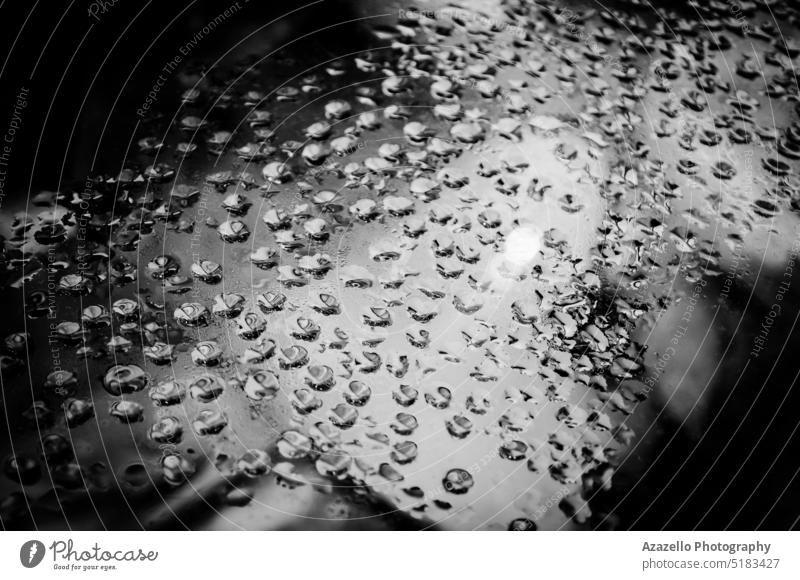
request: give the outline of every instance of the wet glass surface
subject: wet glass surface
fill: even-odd
[[[1,512],[3,527],[274,529],[542,529],[797,526],[794,331],[797,318],[794,266],[798,248],[796,161],[800,155],[794,70],[796,11],[779,5],[690,5],[677,12],[622,3],[603,8],[591,4],[511,0],[411,7],[387,3],[353,7],[360,46],[352,51],[311,51],[278,36],[244,37],[220,63],[210,57],[183,64],[129,135],[125,158],[100,158],[90,176],[69,175],[58,192],[45,190],[4,206],[4,304],[15,305],[2,320],[4,335]]]

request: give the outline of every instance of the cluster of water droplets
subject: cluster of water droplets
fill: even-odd
[[[511,0],[487,18],[413,16],[374,30],[376,48],[316,65],[299,76],[268,62],[213,72],[183,93],[172,123],[166,111],[144,123],[137,149],[118,175],[91,175],[88,190],[39,193],[6,242],[7,286],[23,291],[30,328],[8,335],[1,361],[7,398],[30,377],[35,399],[20,415],[42,439],[5,459],[4,474],[24,487],[108,489],[115,477],[129,487],[180,488],[205,460],[225,474],[245,476],[222,502],[256,509],[273,501],[253,481],[273,478],[278,485],[373,498],[428,525],[534,530],[590,522],[592,495],[610,486],[616,462],[635,435],[625,421],[650,390],[642,382],[644,348],[636,338],[681,291],[673,283],[722,274],[723,257],[760,221],[795,208],[800,127],[764,123],[756,114],[765,100],[751,80],[766,74],[766,102],[784,105],[795,95],[792,67],[798,51],[761,23],[757,40],[773,47],[757,66],[726,37],[741,32],[720,6],[707,7],[703,24],[669,12],[561,11],[552,3]],[[8,487],[2,517],[26,505],[27,495]],[[334,519],[350,513],[338,496],[325,512]],[[736,156],[756,151],[744,182]],[[59,344],[58,369],[37,353]],[[139,459],[109,468],[109,452]],[[735,83],[724,79],[722,67],[734,64]],[[709,231],[723,221],[723,246]]]

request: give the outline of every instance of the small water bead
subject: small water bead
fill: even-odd
[[[447,257],[445,258],[441,258],[436,261],[436,271],[442,278],[449,279],[455,279],[460,277],[464,273],[465,269],[464,264],[460,261],[454,258]]]
[[[334,138],[329,144],[333,153],[340,157],[343,157],[351,154],[358,150],[363,145],[357,138],[351,135],[345,135],[345,136]]]
[[[340,304],[337,298],[330,294],[324,293],[320,293],[316,299],[310,303],[311,308],[320,313],[327,316],[336,315],[341,313]]]
[[[199,412],[192,424],[195,433],[200,436],[204,436],[217,434],[223,430],[227,425],[228,421],[226,416],[223,412],[211,409],[204,409]]]
[[[401,465],[404,465],[410,463],[415,460],[418,454],[418,445],[412,441],[404,441],[398,443],[393,446],[393,449],[390,455],[392,460]]]
[[[409,187],[410,192],[418,199],[424,202],[428,202],[438,198],[440,191],[440,185],[435,181],[426,177],[418,177],[412,181]]]
[[[244,473],[247,477],[254,478],[260,477],[269,473],[272,467],[272,462],[268,453],[260,449],[250,449],[243,454],[236,462],[236,470]]]
[[[458,122],[451,127],[450,134],[453,139],[460,142],[470,144],[475,143],[483,139],[485,135],[484,129],[478,122]]]
[[[324,114],[327,119],[341,119],[351,113],[352,109],[351,105],[347,102],[343,100],[334,100],[327,103],[324,108]]]
[[[736,170],[731,164],[724,161],[719,161],[711,166],[711,173],[716,177],[720,179],[727,180],[733,178],[736,174]]]
[[[403,221],[402,226],[404,234],[411,238],[417,238],[423,235],[427,230],[427,224],[424,218],[420,217],[410,217]]]
[[[500,446],[499,451],[500,457],[513,461],[519,461],[525,458],[527,454],[527,446],[524,442],[515,440],[505,442]]]
[[[206,326],[209,313],[204,305],[196,303],[184,303],[174,310],[173,316],[177,322],[183,326],[191,328]]]
[[[265,180],[270,183],[279,184],[283,183],[291,179],[292,175],[291,169],[286,162],[272,161],[274,162],[267,163],[262,169],[262,175]]]
[[[353,458],[348,454],[341,450],[334,449],[320,454],[315,464],[318,473],[326,477],[339,477],[345,474],[349,469],[353,462]]]
[[[160,419],[150,427],[148,434],[151,440],[159,444],[177,444],[181,442],[183,433],[183,428],[179,419],[173,416],[167,416]]]
[[[778,144],[778,152],[782,155],[790,159],[795,160],[800,160],[800,143],[792,140],[786,139],[781,139]]]
[[[138,319],[140,307],[137,301],[123,298],[115,301],[112,305],[112,311],[121,321],[130,321]]]
[[[459,121],[463,116],[463,109],[460,103],[440,103],[434,106],[433,113],[437,118],[447,121]]]
[[[441,225],[446,225],[454,219],[454,213],[452,208],[442,205],[435,205],[429,209],[428,218],[432,223],[435,223]]]
[[[308,351],[300,345],[293,345],[285,349],[281,349],[279,363],[280,367],[284,370],[301,367],[308,362]]]
[[[48,464],[53,465],[65,460],[72,458],[74,454],[73,448],[67,439],[61,435],[56,433],[50,433],[42,437],[41,442],[41,449],[43,457]]]
[[[319,409],[323,404],[322,400],[315,395],[314,392],[308,389],[297,389],[292,393],[291,402],[296,411],[302,415],[311,413]]]
[[[443,487],[447,492],[459,495],[466,494],[474,485],[474,479],[466,469],[455,468],[448,471],[443,479]]]
[[[398,248],[396,241],[388,238],[383,238],[370,245],[369,250],[369,256],[373,261],[380,262],[394,260],[398,260],[401,256],[402,252],[402,248]]]
[[[78,386],[78,377],[76,373],[71,370],[63,370],[54,371],[48,374],[44,382],[44,386],[47,392],[50,392],[63,395],[68,395],[74,393]]]
[[[166,163],[157,163],[152,165],[147,166],[143,172],[145,178],[154,183],[163,183],[172,180],[175,175],[175,171],[173,167]]]
[[[487,392],[483,391],[475,390],[467,396],[465,404],[466,409],[476,415],[485,415],[491,407],[491,401]]]
[[[449,388],[442,386],[438,386],[425,393],[424,398],[427,403],[437,409],[443,409],[448,407],[452,399],[452,394]]]
[[[236,319],[237,325],[237,334],[242,338],[246,340],[254,340],[266,330],[267,326],[267,322],[260,314],[253,312],[245,312]]]
[[[396,104],[392,104],[387,106],[384,110],[384,116],[386,119],[399,120],[404,120],[411,116],[411,112],[408,108],[401,105]]]
[[[228,243],[241,242],[246,241],[250,234],[250,232],[246,224],[240,220],[227,220],[218,225],[217,232],[222,240]]]
[[[337,192],[330,190],[321,190],[314,195],[312,199],[313,203],[320,207],[321,211],[326,212],[336,212],[340,207],[334,203],[340,200],[340,196]]]
[[[305,317],[298,317],[296,321],[296,327],[289,333],[292,337],[298,340],[315,341],[319,337],[321,330],[320,326],[314,321]]]
[[[319,170],[307,170],[309,181],[318,184],[324,183],[338,193],[335,198],[321,195],[316,185],[297,183],[297,193],[305,198],[298,205],[302,207],[295,213],[288,209],[275,225],[285,219],[278,229],[297,227],[298,232],[288,231],[286,236],[275,242],[272,233],[265,233],[275,248],[292,252],[300,249],[295,255],[280,257],[277,252],[265,251],[262,263],[257,258],[252,263],[264,268],[276,266],[282,258],[290,266],[302,270],[282,273],[282,282],[299,283],[307,280],[309,292],[293,292],[291,300],[284,309],[295,313],[289,317],[270,315],[270,324],[282,333],[297,332],[297,339],[304,329],[297,330],[292,324],[298,315],[308,316],[309,311],[336,317],[343,309],[338,300],[356,300],[369,294],[371,300],[362,300],[358,308],[373,305],[387,309],[398,321],[406,321],[406,309],[416,323],[426,319],[428,313],[439,312],[450,317],[451,305],[463,323],[451,331],[440,331],[440,324],[447,321],[432,320],[430,328],[434,331],[430,334],[418,328],[418,324],[411,324],[409,330],[403,329],[409,343],[405,350],[391,336],[384,343],[382,333],[362,332],[360,311],[355,318],[357,332],[353,332],[353,339],[349,340],[350,325],[354,322],[350,315],[336,320],[341,327],[331,324],[331,329],[320,334],[324,338],[319,344],[320,359],[312,361],[316,364],[329,363],[338,375],[349,377],[345,381],[341,399],[352,405],[358,397],[349,400],[347,384],[364,368],[375,368],[375,364],[357,350],[353,351],[350,347],[361,344],[363,348],[377,349],[385,359],[389,378],[403,374],[405,366],[410,362],[413,376],[409,382],[417,387],[427,372],[446,360],[463,361],[466,371],[480,374],[480,378],[496,376],[498,369],[508,369],[506,357],[517,353],[533,356],[532,362],[540,362],[546,374],[545,382],[560,382],[563,373],[568,373],[571,369],[586,377],[596,377],[597,385],[605,390],[611,387],[601,382],[595,365],[617,365],[623,375],[627,370],[613,361],[619,357],[617,343],[628,339],[624,335],[617,336],[611,330],[606,338],[608,324],[598,322],[596,330],[587,325],[593,314],[589,305],[553,308],[552,304],[541,304],[541,297],[534,297],[532,305],[510,310],[508,305],[532,293],[529,286],[514,286],[504,309],[495,313],[499,316],[496,328],[486,324],[483,330],[465,322],[466,318],[481,324],[474,318],[484,302],[493,311],[494,291],[484,291],[485,277],[481,273],[483,269],[475,265],[496,251],[504,252],[508,246],[508,220],[517,217],[516,213],[524,213],[526,204],[538,197],[542,202],[553,200],[562,209],[574,209],[579,204],[569,200],[555,187],[546,189],[545,178],[527,192],[518,188],[528,185],[527,166],[538,157],[525,156],[523,162],[494,152],[488,145],[479,151],[469,151],[469,147],[463,147],[469,157],[464,160],[471,177],[478,167],[475,157],[495,157],[479,168],[487,174],[495,172],[489,180],[502,179],[484,184],[480,177],[474,177],[488,187],[481,188],[476,181],[475,192],[463,187],[466,184],[458,176],[442,169],[448,161],[441,157],[459,153],[463,148],[453,144],[447,132],[455,123],[476,123],[485,131],[492,127],[493,133],[515,137],[519,119],[528,119],[533,107],[551,108],[553,93],[575,91],[577,97],[586,99],[575,119],[564,117],[565,121],[552,117],[543,121],[540,115],[531,119],[533,137],[540,141],[549,154],[559,143],[556,143],[556,133],[560,132],[570,147],[560,149],[570,165],[564,169],[571,172],[586,163],[585,155],[595,164],[602,164],[605,160],[596,158],[597,150],[610,143],[623,145],[625,134],[644,122],[636,112],[645,94],[646,80],[629,70],[639,60],[643,49],[634,47],[632,41],[625,41],[614,47],[625,65],[620,68],[620,75],[610,80],[613,83],[626,82],[628,86],[620,89],[601,79],[609,71],[592,65],[595,62],[607,64],[603,57],[612,53],[575,45],[562,47],[569,60],[584,59],[592,62],[585,68],[593,76],[589,81],[578,83],[577,65],[563,67],[548,53],[537,54],[537,50],[525,57],[537,62],[528,67],[533,74],[545,75],[550,68],[564,81],[553,90],[514,74],[502,76],[503,90],[500,97],[484,104],[489,111],[465,110],[458,101],[458,91],[464,90],[474,102],[477,93],[494,94],[499,78],[494,78],[495,68],[511,66],[519,60],[520,47],[531,43],[524,39],[514,39],[510,48],[494,51],[498,60],[487,59],[488,62],[474,62],[479,57],[473,46],[467,45],[466,52],[460,48],[428,53],[426,50],[405,54],[405,40],[410,40],[419,33],[446,31],[452,34],[476,35],[476,39],[506,39],[505,33],[494,38],[491,31],[498,26],[428,22],[429,19],[392,33],[391,41],[402,40],[396,48],[404,54],[391,74],[396,75],[396,80],[383,81],[385,90],[393,95],[420,80],[423,84],[448,79],[437,85],[441,99],[453,98],[439,103],[432,115],[396,103],[383,111],[386,118],[400,118],[401,121],[386,121],[397,128],[404,128],[405,151],[401,153],[395,148],[393,154],[388,147],[383,150],[390,155],[382,159],[375,150],[381,144],[376,142],[369,154],[379,159],[364,164],[360,155],[358,160],[348,159],[344,168],[336,165]],[[368,251],[370,260],[364,272],[347,270],[342,277],[337,270],[336,280],[325,280],[329,283],[317,283],[316,275],[325,276],[325,267],[318,268],[307,255],[315,245],[305,234],[303,224],[323,213],[333,229],[352,218],[356,228],[376,230],[354,244],[360,259]],[[505,435],[516,431],[520,419],[502,408],[499,427],[495,414],[488,414],[489,396],[468,387],[468,392],[456,397],[459,404],[467,394],[466,407],[455,407],[456,401],[451,401],[452,411],[442,416],[443,421],[448,418],[447,431],[453,438],[475,429],[468,417],[477,423],[483,420],[472,413],[488,413],[485,419],[493,433],[500,430]],[[420,198],[417,203],[429,202],[428,192],[438,184],[458,191],[435,192],[447,199],[423,212],[429,231],[422,231],[418,239],[403,238],[403,225],[396,220],[384,203],[388,196],[407,196],[412,201],[407,212],[412,213],[415,196]],[[633,183],[659,183],[664,176],[648,163],[647,145],[637,144],[626,148],[637,168],[614,170],[607,197],[618,200],[625,209],[626,189],[634,187]],[[552,254],[558,259],[531,264],[525,273],[529,280],[539,279],[545,288],[568,283],[558,277],[563,273],[561,263],[568,264],[573,257],[569,249],[557,243],[542,246],[543,257]],[[335,404],[336,394],[319,395],[310,388],[297,388],[306,372],[289,378],[293,384],[286,390],[296,411],[295,420],[300,412],[314,412],[326,403],[326,415],[330,405]],[[344,155],[354,154],[361,146],[368,147],[370,145],[359,141],[361,132],[376,123],[380,115],[363,113],[341,124],[345,132],[353,131],[341,139],[342,147],[336,151]],[[712,82],[712,77],[718,76],[709,62],[698,62],[698,74],[687,80],[688,84],[697,83],[717,92],[716,102],[723,106],[728,95],[720,97],[724,83]],[[673,120],[680,133],[672,139],[677,145],[680,138],[684,145],[692,145],[690,133],[695,133],[702,140],[704,127],[700,125],[703,119],[688,118],[688,126],[699,123],[697,128],[684,132],[682,116]],[[406,437],[402,420],[392,421],[390,412],[390,433],[376,433],[373,440],[388,445],[387,456],[398,439],[390,439],[389,435],[398,434],[401,440]],[[255,132],[255,137],[245,137],[245,139],[254,139],[253,147],[245,147],[248,158],[264,146],[263,152],[272,147],[267,141],[276,138],[275,134],[262,129]],[[714,127],[719,135],[727,135],[722,132],[741,124],[750,132],[757,132],[754,122],[743,120],[746,111],[733,110],[729,116],[727,128]],[[571,343],[577,341],[591,350],[590,357],[572,357],[562,348],[554,348],[550,341]],[[286,96],[297,100],[323,88],[319,80],[301,79],[302,89]],[[298,135],[282,134],[280,138],[288,140],[280,147],[294,156],[290,163],[295,164],[304,144],[301,139],[290,142],[290,138]],[[671,200],[685,194],[677,185],[656,186],[651,194]],[[682,74],[677,53],[669,47],[663,51],[669,62],[665,66],[666,75]],[[263,357],[255,348],[241,349],[236,353],[246,364],[261,364]],[[226,107],[233,102],[238,107],[244,101],[253,103],[247,107],[260,106],[257,103],[265,96],[264,90],[251,98],[245,95],[233,97],[221,104]],[[429,135],[415,142],[415,133],[407,129],[430,124],[432,131],[439,131],[445,138],[435,138]],[[386,62],[383,58],[362,58],[357,65],[361,70],[378,71]],[[341,269],[355,263],[349,246],[330,262]],[[365,108],[373,108],[377,86],[371,92],[355,90],[355,97]],[[489,232],[485,231],[492,223],[477,216],[480,212],[495,210],[504,218]],[[591,138],[580,135],[580,129],[573,131],[571,125],[577,120],[597,126]],[[416,358],[407,353],[410,347],[427,348],[433,339],[441,339],[444,344],[434,343],[437,348],[417,353],[420,357],[418,368]],[[337,462],[327,462],[317,470],[332,477],[341,477]],[[339,129],[339,123],[323,123],[319,132],[307,131],[309,137],[326,139],[330,133],[330,124],[334,124]],[[657,52],[657,39],[668,36],[665,29],[653,32],[653,38],[646,38],[643,43]],[[458,243],[438,243],[431,240],[442,230],[454,236],[457,234]],[[609,235],[601,256],[609,259],[615,251],[612,246],[618,242],[613,238],[622,236]],[[219,184],[229,186],[237,182],[237,168],[220,177]],[[522,393],[506,388],[506,402],[521,405]],[[443,254],[437,258],[453,258],[452,262],[443,260],[438,264],[428,258],[428,247]],[[716,159],[712,159],[706,165],[710,169],[704,174],[704,167],[697,167],[698,179],[709,178],[714,170],[711,166]],[[447,285],[455,285],[446,291],[443,291],[442,276],[463,272],[460,278],[449,279]],[[130,269],[126,275],[122,267],[112,266],[114,280],[130,277]],[[699,42],[697,47],[690,41],[688,51],[693,55],[702,49],[709,50],[715,46],[710,43],[707,48]],[[328,451],[335,445],[328,434],[319,436],[320,446],[326,446]],[[640,307],[613,307],[627,321],[631,316],[622,312],[634,312]],[[149,207],[159,203],[157,191],[155,196],[140,196]],[[528,365],[521,360],[511,371],[528,374]],[[402,477],[385,466],[382,472],[393,482]],[[361,222],[377,218],[380,213],[385,213],[385,222],[365,225]],[[329,65],[330,75],[340,74],[344,69],[340,64]],[[758,210],[746,204],[740,209],[755,218]],[[134,338],[128,332],[137,332],[138,325],[119,331],[126,338]],[[136,171],[131,171],[131,178],[124,187],[132,187],[137,178],[142,182]],[[478,364],[486,348],[492,364]],[[683,116],[683,105],[678,102],[677,107],[664,109]],[[431,508],[448,509],[450,506],[441,500],[437,504],[429,503]],[[520,16],[528,13],[515,5],[509,14]],[[345,189],[328,181],[331,177],[345,181]],[[461,79],[473,79],[481,84],[470,81],[468,90],[461,85]],[[371,258],[396,260],[391,263],[374,263]],[[631,170],[638,174],[638,181],[626,177]],[[389,406],[406,401],[395,393],[395,400]],[[285,201],[276,195],[270,198],[276,204]],[[654,230],[662,225],[645,225],[644,230]],[[399,381],[388,388],[390,393],[400,387]],[[502,321],[518,320],[506,329]],[[665,161],[664,170],[674,170],[675,160],[671,167]],[[427,62],[432,54],[435,61],[430,69]],[[632,27],[635,30],[644,30],[642,22]],[[549,25],[541,22],[543,31],[550,32]],[[590,168],[585,171],[591,179],[595,170]],[[267,195],[274,192],[266,185],[263,193]],[[388,241],[367,246],[367,244],[386,238]],[[538,468],[546,475],[547,462]],[[517,197],[501,198],[498,194],[517,195]],[[623,218],[618,228],[629,227]],[[600,16],[612,23],[613,15]],[[503,528],[514,515],[502,520]],[[602,153],[616,155],[610,147]],[[580,272],[586,262],[574,266]],[[506,440],[496,440],[495,449]],[[534,458],[530,452],[526,459],[529,463]],[[340,349],[339,352],[329,353],[326,349]],[[343,211],[337,206],[340,202],[348,211]],[[373,313],[367,312],[367,318],[374,320]],[[421,282],[426,291],[417,291]],[[369,415],[364,416],[368,426],[371,420]],[[592,287],[599,290],[601,284],[597,282]],[[746,99],[742,110],[750,106]],[[506,354],[506,346],[515,350]],[[438,436],[448,437],[439,429]],[[614,35],[602,32],[607,39]],[[520,130],[528,136],[527,127]],[[781,159],[789,160],[788,156],[781,154]],[[404,215],[405,210],[398,211],[396,215]],[[432,273],[436,266],[440,275]],[[382,374],[369,380],[379,380]],[[609,121],[610,116],[616,118],[615,122]],[[567,31],[567,36],[578,36]],[[699,163],[694,155],[689,158]],[[264,162],[275,160],[270,156]],[[444,466],[443,472],[453,465]],[[150,311],[147,312],[147,320],[150,320]],[[523,509],[524,515],[532,513]],[[226,141],[233,136],[226,134]],[[381,423],[379,416],[374,422]],[[409,233],[415,229],[405,228]],[[376,403],[374,399],[365,404]],[[781,202],[775,198],[776,206]],[[326,427],[332,426],[324,420]],[[419,124],[408,123],[407,119]],[[242,248],[236,249],[241,255]],[[152,332],[162,332],[156,328]],[[412,398],[418,402],[417,395]]]
[[[106,343],[106,347],[109,352],[127,352],[133,346],[133,342],[124,337],[120,336],[114,336]],[[164,353],[159,353],[158,346],[156,344],[156,350],[152,353],[154,357],[152,360],[157,364],[162,364],[162,362],[169,362],[169,357],[165,361],[162,355]],[[142,350],[145,351],[145,356],[147,356],[146,351],[153,347],[146,347]]]
[[[316,391],[328,391],[335,385],[335,375],[333,369],[326,365],[310,365],[307,370],[308,374],[304,378],[305,384]]]
[[[76,490],[85,486],[86,476],[79,464],[70,462],[58,465],[51,468],[51,473],[52,481],[57,485],[69,490]]]
[[[389,372],[397,378],[404,378],[410,367],[410,361],[407,355],[394,351],[387,354],[386,367],[387,371]]]
[[[91,401],[80,399],[71,398],[66,400],[63,404],[64,414],[67,425],[71,428],[76,427],[86,422],[94,416],[94,407]]]
[[[309,437],[298,431],[294,430],[288,430],[283,433],[276,445],[278,451],[281,456],[290,460],[306,458],[313,450],[313,442]]]
[[[480,225],[486,228],[495,228],[499,227],[502,223],[502,217],[498,211],[494,210],[488,209],[479,213],[477,217]]]
[[[268,292],[260,294],[256,297],[256,304],[264,314],[268,314],[282,310],[286,302],[286,296],[282,293],[278,292],[268,291]]]
[[[212,401],[219,397],[224,391],[225,384],[223,379],[218,375],[210,373],[206,373],[195,378],[193,378],[189,384],[188,390],[192,398],[200,402],[204,403]]]
[[[83,340],[84,336],[84,328],[79,323],[70,321],[64,321],[55,325],[55,327],[51,332],[52,336],[67,344],[74,344]]]
[[[291,226],[291,217],[285,210],[277,208],[273,208],[266,211],[262,217],[262,220],[270,230],[275,231],[287,228]]]
[[[60,223],[46,223],[34,233],[34,239],[39,243],[45,245],[63,243],[67,237],[67,229]]]
[[[359,199],[357,202],[350,206],[349,211],[354,216],[363,221],[370,221],[379,215],[379,212],[377,204],[373,199]]]
[[[196,343],[190,354],[192,360],[196,365],[205,366],[215,366],[219,364],[223,354],[223,351],[219,344],[215,341],[201,341]]]
[[[453,82],[445,78],[434,81],[430,86],[430,95],[436,99],[446,101],[456,101],[458,98],[457,92],[458,88]]]
[[[89,328],[100,328],[110,325],[110,315],[105,307],[98,305],[92,305],[87,307],[82,310],[81,321],[83,325]],[[5,343],[8,345],[8,338]]]
[[[461,150],[459,146],[450,140],[443,139],[438,137],[433,137],[428,141],[426,149],[429,153],[437,157],[447,158],[451,156],[459,154]]]
[[[401,265],[392,265],[388,272],[385,273],[379,280],[381,286],[388,291],[400,288],[406,281],[409,277],[417,274],[416,272]],[[399,305],[399,300],[395,299],[388,299],[388,293],[385,302],[392,305]]]
[[[133,364],[127,365],[115,365],[108,369],[103,378],[103,385],[106,391],[113,395],[118,396],[123,394],[136,392],[141,390],[147,385],[148,381],[147,375],[141,367]]]
[[[109,413],[121,422],[128,424],[138,422],[143,419],[144,409],[140,404],[134,401],[124,400],[113,403]]]
[[[518,518],[511,521],[508,526],[508,531],[535,531],[538,529],[536,524],[531,520],[527,518]]]
[[[292,288],[306,286],[309,282],[307,275],[300,268],[296,268],[288,265],[278,267],[278,275],[276,279],[278,283],[288,288]]]
[[[345,287],[357,288],[362,289],[371,288],[374,284],[374,276],[370,271],[363,267],[353,264],[344,267],[339,270],[339,277]]]
[[[362,358],[358,359],[357,362],[360,372],[367,374],[376,372],[382,366],[382,359],[378,353],[367,351],[362,351]]]
[[[328,122],[324,121],[320,121],[312,124],[305,129],[305,134],[307,138],[321,140],[326,138],[330,134],[331,130],[331,126]]]
[[[304,147],[301,153],[301,156],[306,163],[313,166],[321,164],[331,153],[331,149],[327,144],[311,143]]]
[[[388,463],[382,463],[379,467],[378,471],[381,477],[392,483],[398,483],[404,480],[404,477],[398,470]]]
[[[388,309],[381,307],[368,307],[362,315],[362,320],[365,325],[372,327],[385,327],[392,324],[392,318]]]
[[[445,423],[448,433],[452,436],[458,439],[466,438],[471,432],[473,428],[473,423],[468,418],[461,415],[454,415],[452,419],[448,419]]]
[[[328,254],[320,253],[316,253],[312,255],[305,255],[298,260],[298,267],[301,272],[305,274],[309,274],[316,279],[322,279],[333,266],[334,264],[333,259]]]
[[[407,301],[407,309],[411,318],[418,322],[426,323],[432,320],[439,312],[439,307],[437,303],[431,300],[421,296],[412,296]]]
[[[765,157],[761,159],[761,166],[770,173],[777,176],[784,176],[790,174],[792,170],[790,165],[776,157]]]
[[[259,369],[249,374],[245,382],[244,391],[249,398],[255,400],[271,400],[276,397],[280,389],[278,377],[274,373],[270,371]]]
[[[414,201],[408,198],[395,196],[387,196],[383,201],[384,210],[395,216],[401,216],[406,215],[412,212],[414,208]]]
[[[25,307],[27,318],[35,319],[43,317],[53,311],[48,305],[48,297],[47,293],[35,291],[28,294],[25,300]]]
[[[38,462],[32,457],[24,455],[10,455],[3,461],[3,473],[10,479],[23,485],[30,485],[35,483],[41,478],[41,468]]]
[[[348,429],[352,427],[357,420],[359,415],[357,410],[352,406],[343,403],[339,403],[330,410],[329,419],[332,424],[341,429]]]
[[[381,172],[391,168],[391,164],[396,163],[400,160],[404,152],[403,148],[400,144],[394,143],[384,143],[378,148],[377,152],[380,158],[376,158],[366,167],[377,172]]]
[[[359,128],[366,130],[375,130],[379,128],[381,124],[380,119],[376,113],[372,111],[367,111],[360,114],[356,120],[356,123]]]
[[[250,254],[250,260],[252,264],[259,268],[264,270],[272,268],[278,264],[278,258],[277,251],[272,248],[264,247],[263,246],[258,248]]]
[[[267,339],[262,337],[254,345],[250,345],[237,355],[236,360],[241,363],[246,364],[258,364],[273,356],[276,349],[276,343],[271,339]]]
[[[348,403],[354,406],[365,406],[371,397],[372,392],[369,386],[362,381],[354,380],[349,383],[347,388],[344,393],[344,397],[347,402]]]
[[[541,311],[541,298],[537,295],[532,295],[517,300],[513,302],[511,308],[514,319],[521,324],[531,324],[536,321]]]
[[[779,207],[771,201],[767,199],[757,199],[752,204],[754,212],[758,215],[765,218],[771,218],[777,215],[780,211]]]
[[[151,388],[149,392],[149,396],[157,406],[167,406],[179,404],[185,398],[186,388],[183,382],[179,381],[164,381]]]
[[[240,314],[246,303],[244,296],[234,293],[222,293],[214,296],[213,300],[212,309],[213,314],[226,318],[234,318]]]
[[[342,350],[346,347],[349,340],[349,334],[340,328],[336,327],[333,332],[335,339],[329,343],[329,347],[336,350]]]
[[[401,406],[408,407],[415,403],[419,395],[419,393],[417,389],[409,385],[400,385],[392,394],[393,399]]]
[[[480,260],[481,254],[479,247],[468,242],[459,242],[456,247],[455,257],[460,261],[469,264],[475,264]]]
[[[58,284],[58,291],[63,294],[77,296],[81,295],[86,296],[92,293],[93,289],[93,281],[88,277],[81,274],[67,274],[60,278]]]
[[[194,465],[191,461],[179,454],[172,453],[164,456],[161,460],[161,466],[163,478],[168,485],[174,486],[178,486],[183,483],[195,473],[196,469]]]
[[[194,277],[204,282],[211,284],[219,282],[222,278],[223,269],[221,265],[209,260],[201,259],[192,264],[191,271]]]
[[[307,221],[303,224],[303,228],[307,236],[312,239],[318,241],[322,241],[328,238],[330,234],[330,230],[329,226],[325,220],[321,218],[314,218]]]
[[[173,354],[174,346],[172,345],[160,342],[157,342],[151,345],[143,347],[143,353],[146,358],[155,364],[160,365],[169,364],[173,359]],[[129,341],[125,341],[129,343],[128,346],[130,345]]]
[[[160,255],[152,259],[147,265],[147,269],[153,279],[158,279],[156,280],[167,278],[177,273],[180,267],[177,261],[172,257],[168,255]]]

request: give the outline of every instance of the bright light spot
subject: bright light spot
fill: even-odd
[[[512,231],[506,239],[504,251],[493,256],[479,283],[482,287],[487,287],[497,291],[504,291],[511,287],[514,283],[530,274],[531,268],[538,255],[542,245],[542,234],[540,230],[532,226],[522,226]]]
[[[527,226],[516,229],[507,237],[503,257],[507,265],[515,269],[527,266],[535,259],[539,252],[541,247],[541,232],[535,228]]]

